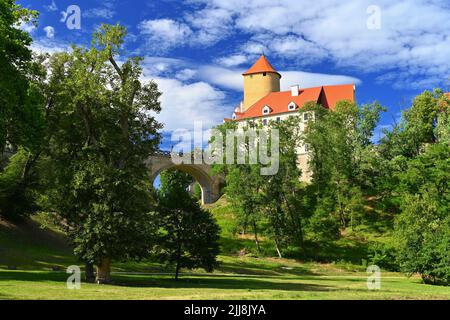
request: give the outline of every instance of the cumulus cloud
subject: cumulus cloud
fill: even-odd
[[[171,19],[157,19],[153,20],[145,20],[139,24],[139,28],[143,36],[145,36],[150,48],[152,48],[155,52],[167,50],[175,46],[178,46],[186,44],[192,31],[188,25]]]
[[[192,130],[195,121],[201,121],[205,130],[210,128],[222,122],[224,117],[228,116],[230,112],[230,107],[226,104],[226,92],[205,81],[201,80],[198,76],[198,65],[188,61],[177,59],[147,56],[144,60],[144,81],[149,81],[153,79],[158,85],[159,89],[162,93],[161,99],[162,111],[157,117],[160,122],[164,123],[164,131],[172,131],[178,129]],[[159,65],[163,67],[154,67]]]
[[[296,63],[311,64],[328,60],[341,68],[354,68],[363,72],[384,73],[376,80],[380,82],[388,81],[398,87],[406,86],[412,88],[427,87],[440,84],[447,79],[450,72],[450,9],[447,1],[402,0],[398,1],[379,0],[375,3],[380,10],[380,28],[368,28],[367,22],[371,17],[367,10],[374,3],[369,0],[345,2],[337,0],[314,0],[299,2],[295,0],[196,0],[195,5],[203,4],[202,8],[185,17],[185,28],[200,34],[199,30],[207,34],[212,42],[222,40],[237,34],[250,36],[240,49],[244,54],[258,54],[262,53],[295,59]]]
[[[241,54],[234,54],[234,55],[222,57],[217,59],[216,60],[217,63],[226,67],[233,67],[241,65],[248,62],[248,56]]]
[[[222,122],[224,117],[229,115],[229,109],[225,105],[225,93],[204,82],[185,83],[179,80],[171,78],[159,78],[157,77],[153,80],[158,84],[159,90],[163,93],[160,99],[162,107],[161,113],[157,115],[157,119],[164,124],[164,131],[172,131],[178,129],[192,130],[194,126],[194,121],[201,121],[204,129],[210,128]]]

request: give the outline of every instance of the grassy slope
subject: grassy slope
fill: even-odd
[[[67,276],[64,272],[51,272],[53,265],[64,269],[69,265],[77,263],[70,250],[63,235],[52,228],[41,229],[42,219],[38,217],[23,226],[18,227],[10,224],[0,223],[0,299],[450,299],[450,288],[423,285],[418,278],[406,278],[402,274],[382,272],[382,288],[378,291],[367,291],[366,281],[367,277],[363,266],[347,263],[329,263],[299,262],[291,259],[265,258],[254,257],[254,243],[251,238],[235,236],[233,232],[233,213],[223,199],[210,207],[222,228],[220,266],[213,274],[205,274],[200,269],[185,273],[179,282],[174,281],[166,268],[156,263],[144,262],[114,263],[114,286],[100,286],[82,283],[82,290],[67,290],[65,284]],[[367,240],[359,231],[358,236],[351,234],[347,235],[332,248],[327,248],[327,254],[354,258],[361,254],[360,243]],[[272,243],[266,240],[261,243],[266,254],[274,254]],[[238,254],[244,248],[249,254],[242,256]],[[19,270],[5,270],[12,265],[17,266]],[[371,237],[381,237],[377,233],[370,231]],[[138,271],[142,274],[131,274]]]

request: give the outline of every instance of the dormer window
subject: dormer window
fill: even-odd
[[[291,102],[288,106],[288,110],[291,111],[295,110],[297,107],[297,105],[293,102]]]
[[[266,107],[265,105],[262,111],[263,115],[265,115],[269,114],[271,110],[269,106],[266,105]]]

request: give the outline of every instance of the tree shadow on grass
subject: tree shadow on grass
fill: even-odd
[[[298,283],[289,282],[289,279],[283,279],[272,277],[266,279],[275,279],[279,281],[273,281],[256,278],[241,276],[229,276],[213,274],[211,275],[196,275],[191,277],[185,276],[176,281],[171,276],[151,275],[114,275],[112,285],[122,287],[159,288],[175,288],[212,289],[234,290],[238,289],[251,290],[269,290],[292,291],[330,291],[334,288],[327,285]],[[0,272],[0,279],[4,281],[45,282],[53,281],[56,282],[65,282],[68,275],[62,272],[21,272],[9,271],[7,272]]]
[[[32,282],[51,281],[66,281],[69,275],[64,272],[41,272],[43,271],[38,272],[16,271],[11,271],[1,272],[0,270],[0,281],[28,281]]]
[[[114,285],[128,287],[147,287],[170,288],[182,288],[205,289],[212,289],[235,290],[241,289],[248,290],[268,290],[291,291],[330,291],[334,289],[332,287],[325,285],[287,282],[290,280],[284,282],[277,282],[260,279],[241,276],[241,277],[220,276],[214,275],[210,276],[204,275],[205,276],[183,277],[177,281],[172,278],[146,279],[127,279],[119,277],[115,277],[114,281]]]
[[[225,262],[221,262],[217,270],[226,273],[232,273],[237,275],[242,274],[254,275],[271,276],[286,276],[290,275],[294,276],[303,275],[314,275],[316,274],[307,269],[309,268],[297,266],[290,268],[285,268],[281,265],[273,265],[269,266],[256,263],[247,262],[231,263]]]

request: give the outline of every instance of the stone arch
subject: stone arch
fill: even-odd
[[[149,157],[148,165],[150,172],[150,178],[153,182],[161,172],[165,170],[174,169],[182,171],[192,176],[200,185],[202,194],[202,204],[210,204],[216,202],[220,196],[220,186],[223,179],[219,176],[213,176],[211,173],[211,166],[204,164],[183,164],[177,165],[172,162],[170,156],[164,155],[157,155]]]

